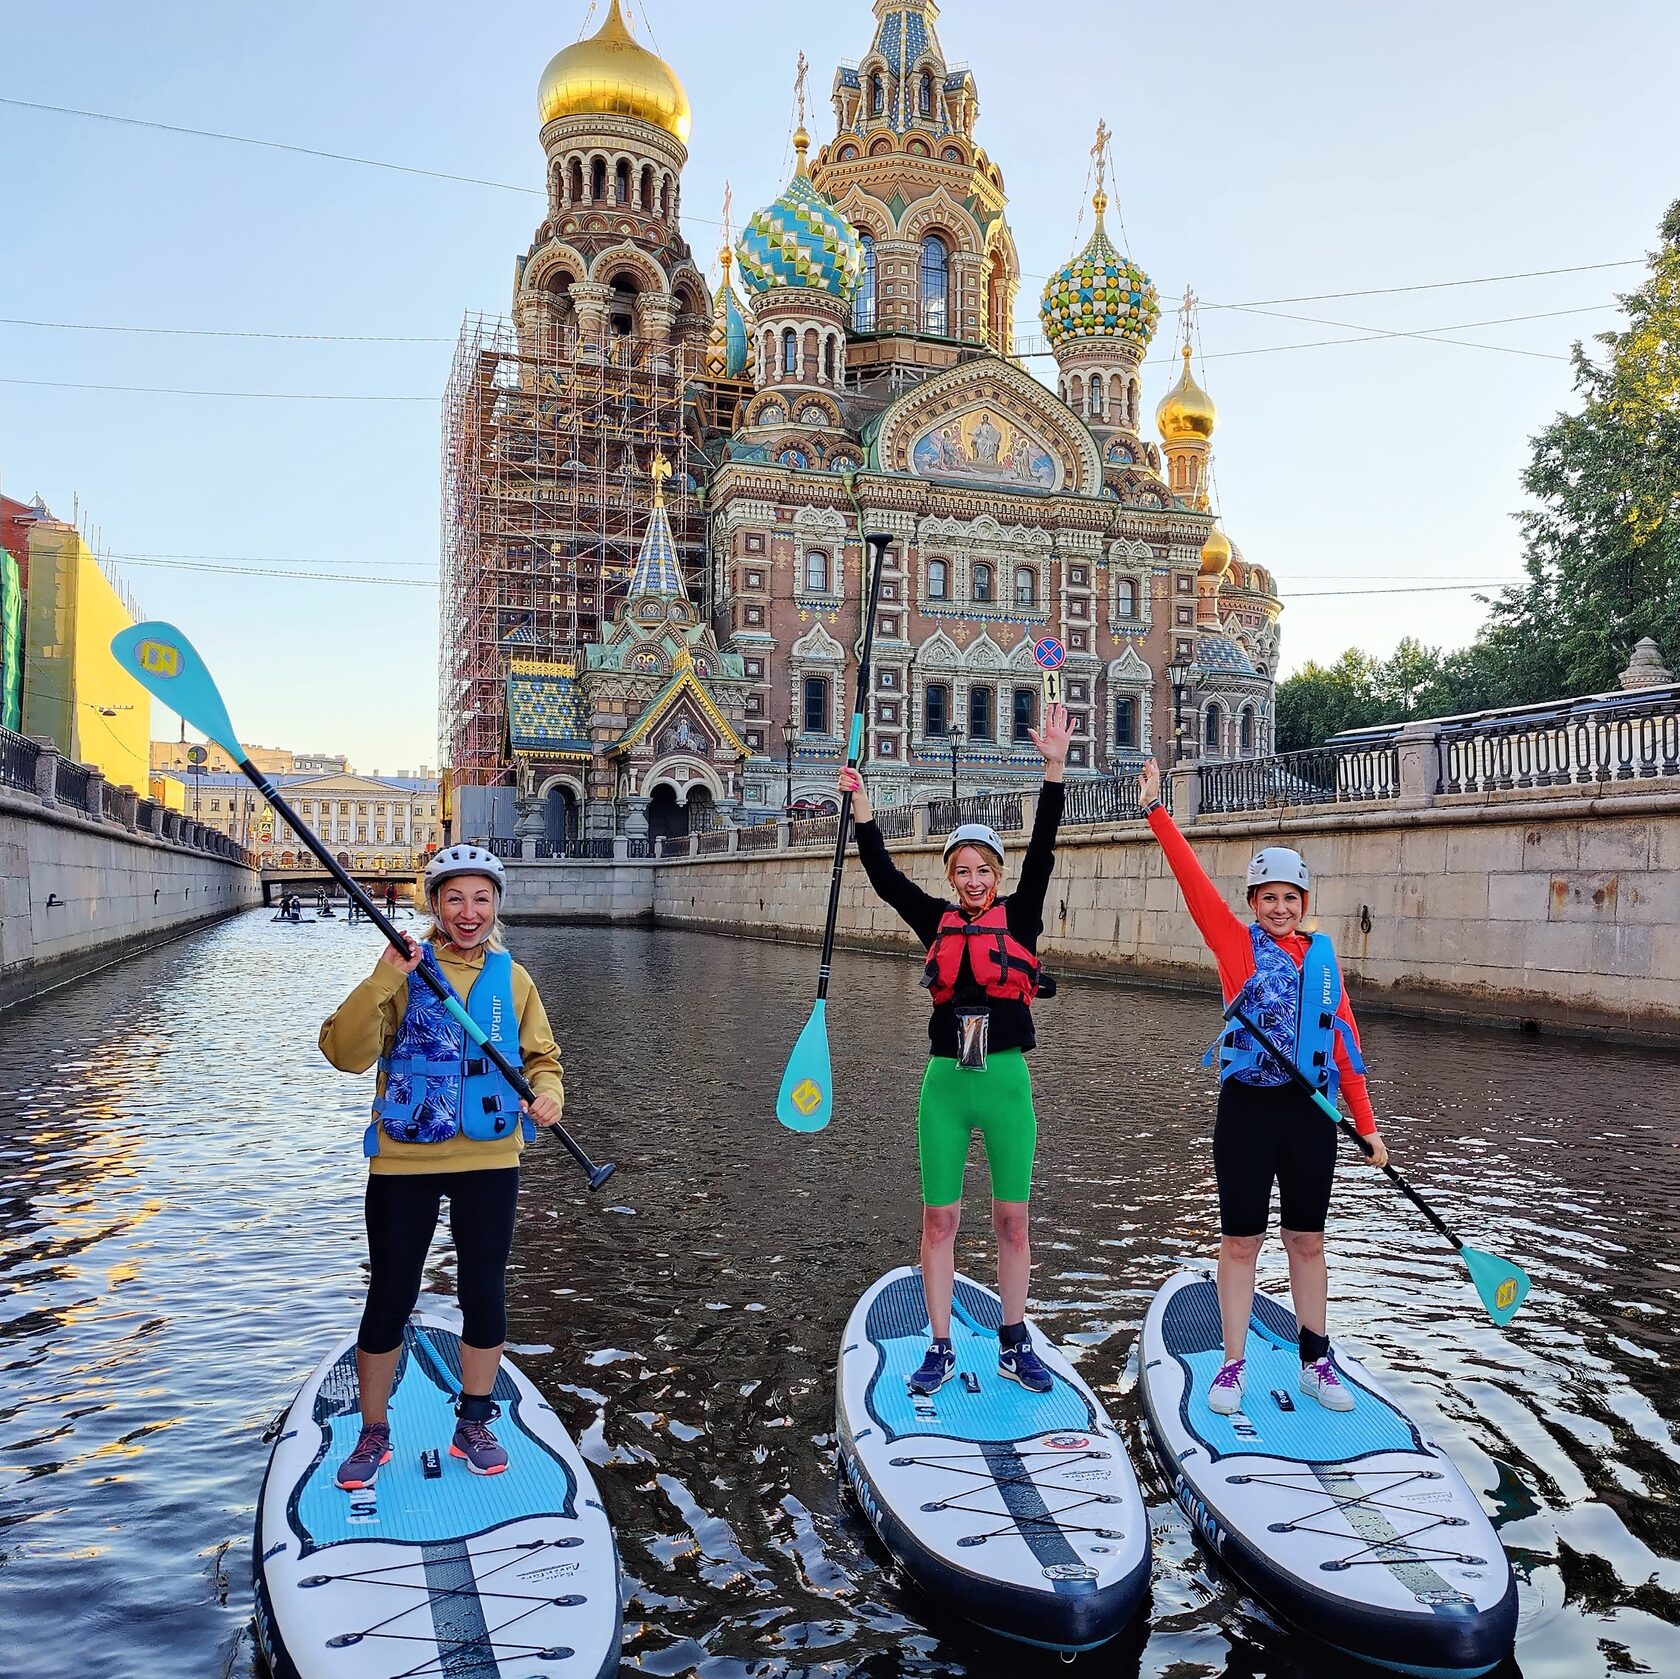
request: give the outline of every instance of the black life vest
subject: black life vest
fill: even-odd
[[[955,995],[965,950],[973,979],[988,999],[1030,1004],[1039,993],[1041,974],[1038,957],[1009,933],[1004,903],[998,900],[978,916],[967,921],[955,907],[945,911],[929,950],[921,984],[928,988],[936,1005],[950,1002]]]

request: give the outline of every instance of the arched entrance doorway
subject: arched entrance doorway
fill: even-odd
[[[686,831],[697,833],[710,831],[718,825],[718,818],[712,794],[709,788],[703,785],[696,784],[690,786],[686,807]]]
[[[543,802],[544,838],[556,854],[562,853],[578,831],[576,795],[567,787],[557,784],[548,789]]]
[[[678,837],[689,833],[688,811],[678,803],[674,788],[668,783],[661,783],[652,790],[647,809],[648,832],[650,843],[669,837]]]

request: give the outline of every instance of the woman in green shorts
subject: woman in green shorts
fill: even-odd
[[[1071,735],[1066,707],[1051,704],[1032,739],[1046,762],[1037,816],[1015,891],[1002,898],[1003,844],[993,829],[968,823],[952,832],[943,850],[947,878],[957,897],[954,903],[921,890],[890,859],[859,773],[849,767],[840,773],[840,790],[851,797],[861,861],[876,893],[900,915],[929,951],[923,982],[932,992],[931,1055],[920,1093],[917,1127],[923,1206],[920,1260],[932,1339],[926,1359],[910,1381],[911,1391],[930,1395],[955,1373],[950,1327],[955,1250],[967,1153],[974,1130],[983,1138],[990,1175],[1004,1323],[1000,1331],[999,1373],[1041,1393],[1053,1385],[1023,1326],[1031,1265],[1027,1218],[1037,1128],[1024,1053],[1036,1044],[1030,1005],[1040,986],[1036,952],[1063,805],[1062,779]]]

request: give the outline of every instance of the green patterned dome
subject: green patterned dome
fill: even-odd
[[[855,291],[862,272],[862,246],[858,235],[847,219],[816,191],[808,176],[805,155],[808,138],[802,128],[794,135],[798,159],[796,172],[783,194],[771,205],[753,214],[737,246],[742,281],[757,295],[778,288],[817,289],[846,302]]]
[[[1146,274],[1111,244],[1102,219],[1107,197],[1099,190],[1092,200],[1096,210],[1096,228],[1084,249],[1050,278],[1043,292],[1040,313],[1047,337],[1054,348],[1064,342],[1110,337],[1126,338],[1146,347],[1154,334],[1160,315],[1158,293]]]

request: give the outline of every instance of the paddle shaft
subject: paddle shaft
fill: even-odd
[[[351,898],[406,960],[411,954],[406,940],[362,886],[337,861],[262,772],[244,757],[237,766],[257,786],[274,810],[294,829]],[[475,1029],[469,1034],[525,1102],[535,1104],[538,1095],[517,1067]],[[592,1190],[604,1182],[603,1167],[597,1165],[560,1123],[549,1128],[590,1179]],[[456,1014],[460,1005],[443,978],[423,963],[412,970]]]
[[[865,708],[868,703],[873,635],[886,550],[892,538],[886,534],[875,534],[865,537],[865,555],[873,560],[873,573],[867,595],[862,642],[848,745],[847,765],[855,769],[861,757]],[[847,795],[841,798],[817,989],[817,1000],[825,1001],[828,988],[847,841],[850,833],[851,799]]]
[[[1242,1009],[1240,995],[1225,1011],[1226,1019],[1236,1018],[1273,1059],[1287,1072],[1294,1083],[1311,1097],[1355,1142],[1368,1158],[1374,1153],[1370,1145],[1332,1100],[1308,1080],[1291,1057],[1283,1055],[1269,1035]],[[1466,1245],[1434,1210],[1392,1166],[1385,1164],[1381,1170],[1426,1218],[1433,1228],[1458,1251]]]

